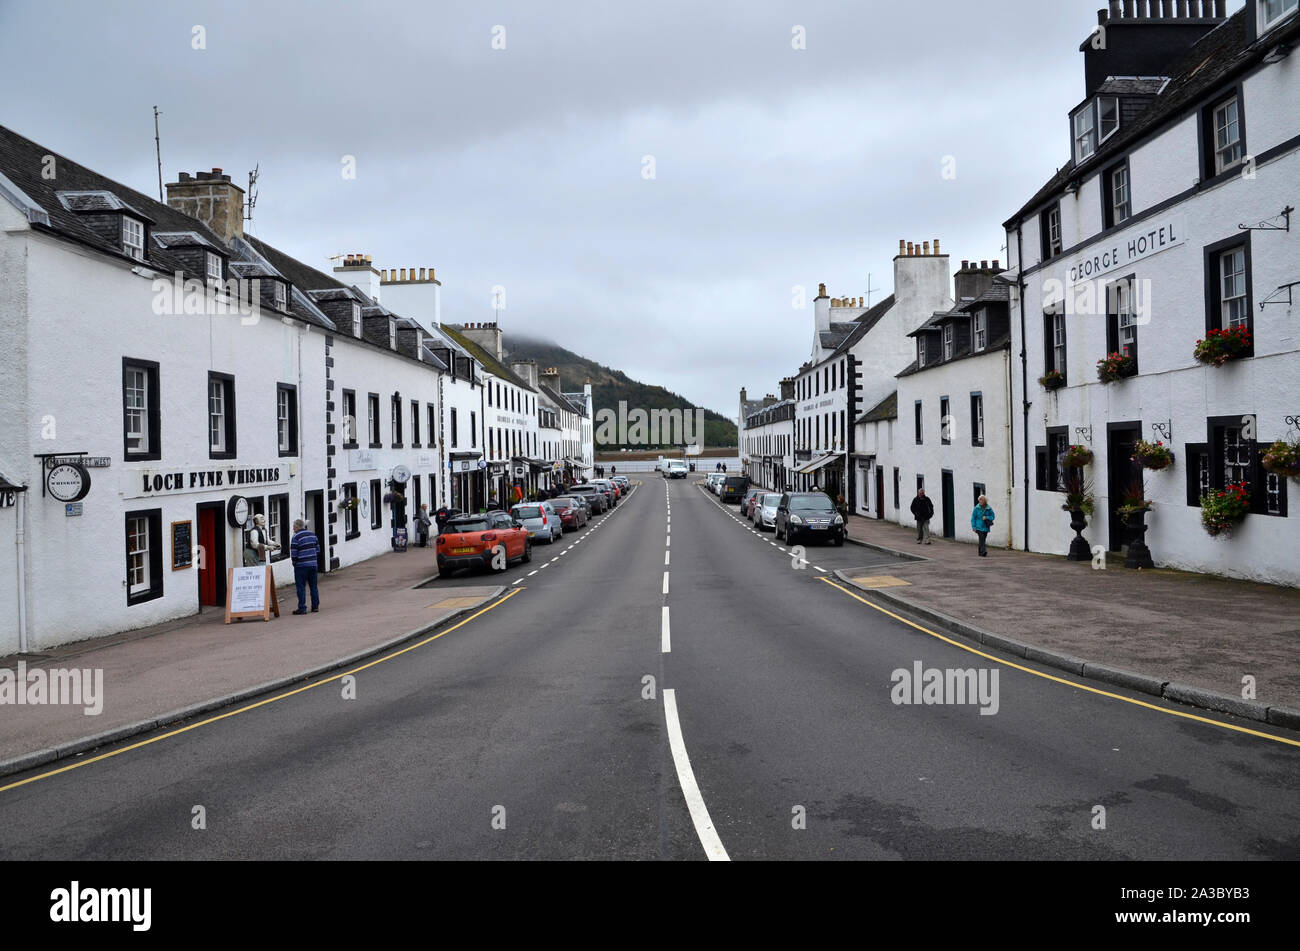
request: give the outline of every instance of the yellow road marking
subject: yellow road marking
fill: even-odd
[[[1161,707],[1155,704],[1123,696],[1039,671],[1003,659],[979,650],[917,624],[863,598],[826,577],[817,579],[826,583],[866,605],[906,625],[962,650],[1017,670],[1051,681],[1101,696],[1121,701],[1168,715],[1198,722],[1300,748],[1300,741],[1278,736],[1184,712]]]
[[[337,681],[346,676],[352,675],[427,644],[461,627],[526,589],[516,588],[506,593],[498,600],[452,626],[423,640],[339,674],[245,706],[235,710],[229,711],[125,747],[52,770],[0,787],[2,792],[116,756],[227,718],[294,696],[307,690]]]
[[[884,575],[886,576],[869,576],[859,577],[850,579],[855,583],[863,587],[872,589],[901,586],[910,586],[911,583],[893,576]]]
[[[428,610],[438,608],[458,610],[470,607],[478,603],[480,599],[475,597],[463,597],[459,598],[448,598],[427,606]]]

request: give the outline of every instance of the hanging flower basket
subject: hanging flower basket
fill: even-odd
[[[1132,356],[1116,352],[1109,355],[1097,363],[1097,374],[1101,383],[1108,384],[1132,375],[1136,369],[1136,361]]]
[[[1244,519],[1250,508],[1250,496],[1245,483],[1229,484],[1224,490],[1213,490],[1201,499],[1201,516],[1203,526],[1208,534],[1216,537],[1222,534],[1230,534],[1233,528]]]
[[[384,495],[382,500],[384,504],[395,504],[405,501],[405,497],[399,492],[389,492]]]
[[[1245,325],[1238,325],[1225,330],[1211,329],[1204,339],[1198,340],[1193,355],[1199,362],[1218,367],[1231,360],[1238,358],[1249,351],[1252,345],[1250,330]]]
[[[1066,377],[1059,371],[1055,370],[1051,370],[1038,379],[1039,384],[1048,390],[1053,390],[1061,388],[1066,385]]]
[[[1264,453],[1262,459],[1262,466],[1268,471],[1280,476],[1300,479],[1300,440],[1294,443],[1278,440],[1271,445]]]
[[[356,510],[359,506],[359,499],[355,497],[351,497],[342,500],[337,503],[337,507],[342,510],[349,511]]]
[[[1150,443],[1140,439],[1135,446],[1131,459],[1145,468],[1153,470],[1163,470],[1174,463],[1174,453],[1160,441]]]
[[[1060,455],[1059,463],[1064,468],[1081,468],[1092,463],[1094,459],[1094,453],[1084,445],[1072,445]]]

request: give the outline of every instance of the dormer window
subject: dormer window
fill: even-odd
[[[926,364],[926,350],[924,337],[918,337],[917,341],[918,355],[918,367],[924,368]]]
[[[1108,139],[1119,127],[1119,110],[1118,97],[1101,97],[1086,104],[1074,117],[1075,161],[1080,163],[1095,154],[1100,144]]]
[[[951,360],[954,355],[954,328],[953,324],[949,323],[943,326],[943,356],[945,360]]]
[[[352,302],[352,317],[353,333],[354,337],[359,338],[362,336],[362,308],[359,302]]]
[[[206,276],[209,282],[221,283],[223,278],[222,263],[220,256],[211,252],[206,252]]]
[[[394,319],[390,318],[388,322],[389,340],[389,345],[390,349],[396,349],[396,328]]]
[[[287,292],[286,285],[282,282],[276,280],[273,284],[274,288],[274,305],[278,310],[283,311],[287,310]]]
[[[1261,35],[1272,28],[1284,19],[1294,14],[1300,6],[1300,0],[1259,0],[1258,31]]]
[[[123,251],[132,257],[140,260],[144,259],[144,227],[141,221],[123,215],[121,222],[121,237]]]
[[[975,352],[980,352],[984,351],[987,345],[987,313],[983,309],[975,313],[972,319],[972,332],[973,348]]]

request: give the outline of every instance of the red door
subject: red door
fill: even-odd
[[[218,511],[213,508],[199,509],[198,516],[199,525],[198,542],[205,556],[200,563],[199,578],[200,604],[214,606],[220,605],[217,576],[220,569],[214,562],[212,557],[217,549]]]

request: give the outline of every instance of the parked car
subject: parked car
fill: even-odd
[[[579,498],[567,496],[563,496],[552,500],[556,512],[560,519],[562,531],[574,531],[586,526],[588,522],[587,508],[585,503]]]
[[[619,485],[623,495],[627,495],[630,491],[630,479],[624,475],[618,475],[613,477],[612,481]]]
[[[593,515],[598,515],[603,513],[610,507],[605,494],[598,486],[588,483],[584,483],[570,487],[569,494],[575,496],[582,496],[590,502]]]
[[[793,543],[800,539],[819,540],[828,540],[835,545],[842,545],[846,534],[844,519],[836,512],[833,502],[826,494],[818,492],[802,493],[784,493],[779,501],[774,522],[774,531],[777,539]]]
[[[751,504],[751,520],[760,531],[770,528],[775,529],[775,518],[782,494],[767,492],[757,497]]]
[[[762,487],[756,486],[749,486],[742,497],[739,509],[741,516],[748,519],[751,518],[752,511],[751,507],[755,499],[761,496],[765,491]]]
[[[680,460],[670,460],[665,464],[664,473],[664,478],[687,478],[689,470],[687,463]]]
[[[550,501],[532,503],[518,503],[511,507],[510,513],[514,519],[522,524],[532,538],[551,544],[562,536],[563,530],[559,517]]]
[[[725,503],[742,501],[748,488],[749,482],[748,478],[743,476],[727,476],[719,489],[719,499]]]
[[[591,480],[591,484],[595,486],[604,493],[611,509],[618,504],[619,496],[619,491],[608,479],[599,479],[595,480]]]
[[[716,495],[718,493],[720,485],[724,482],[726,477],[724,473],[718,472],[712,472],[707,475],[706,482],[708,489]]]
[[[505,511],[491,511],[486,513],[460,515],[448,521],[436,541],[436,560],[439,576],[444,578],[461,568],[493,568],[495,559],[497,569],[503,570],[514,558],[525,564],[531,560],[532,544],[528,531]],[[493,558],[499,551],[503,552],[504,558]]]

